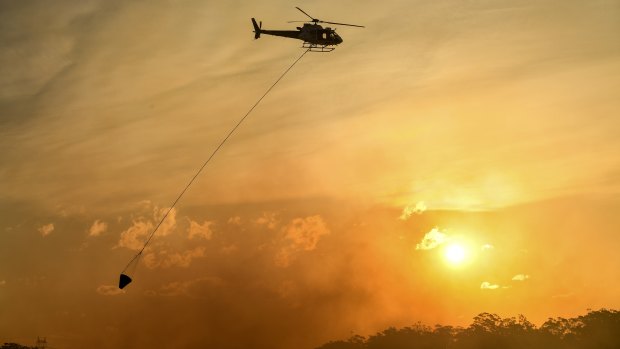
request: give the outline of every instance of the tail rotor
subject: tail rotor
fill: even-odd
[[[252,23],[254,28],[255,38],[256,39],[260,38],[260,35],[262,31],[262,20],[258,25],[257,23],[255,19],[256,18],[252,18]]]

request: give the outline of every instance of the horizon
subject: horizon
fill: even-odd
[[[333,348],[339,346],[350,349],[352,344],[358,345],[359,348],[367,347],[370,342],[378,338],[391,336],[400,332],[414,332],[406,333],[405,337],[414,335],[407,340],[411,341],[420,340],[415,336],[419,333],[426,334],[446,335],[443,331],[448,330],[449,338],[455,341],[463,340],[458,337],[468,331],[474,330],[474,334],[480,336],[479,340],[484,340],[483,337],[488,334],[509,337],[527,337],[538,331],[545,335],[556,341],[554,344],[565,344],[574,341],[577,336],[592,335],[590,327],[598,326],[594,334],[597,340],[612,342],[619,339],[614,337],[614,333],[606,331],[612,330],[620,311],[612,309],[601,308],[597,310],[588,309],[588,313],[572,318],[550,317],[541,325],[532,324],[527,318],[521,315],[503,318],[497,314],[483,312],[475,316],[467,327],[461,326],[453,326],[449,324],[437,324],[433,326],[419,322],[398,328],[391,326],[378,332],[364,336],[353,333],[347,339],[340,339],[330,340],[315,348]],[[37,337],[36,344],[32,348],[42,349],[48,345],[47,337]],[[5,342],[3,348],[8,345],[8,349],[22,349],[9,346],[13,343],[27,348],[31,348],[23,343]],[[509,329],[514,333],[494,333],[498,331],[504,331]],[[578,342],[579,345],[588,345],[588,342]],[[535,337],[527,339],[531,344]],[[602,319],[596,317],[601,316],[607,316]]]

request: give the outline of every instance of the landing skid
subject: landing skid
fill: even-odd
[[[306,48],[307,49],[311,52],[329,52],[333,51],[336,47],[328,47],[327,45],[311,44],[313,43],[304,42],[302,46],[302,48]]]

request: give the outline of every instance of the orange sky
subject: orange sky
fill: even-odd
[[[549,316],[571,316],[602,307],[619,308],[620,148],[620,58],[620,7],[616,1],[466,2],[385,1],[377,3],[307,1],[297,4],[284,1],[255,2],[171,1],[132,2],[94,0],[49,2],[7,2],[0,4],[0,330],[0,340],[31,345],[39,334],[57,348],[175,348],[206,347],[313,348],[325,342],[417,322],[467,325],[473,316],[484,311],[511,317],[521,313],[539,325]],[[307,54],[254,111],[190,189],[146,251],[134,281],[124,292],[116,289],[117,276],[157,220],[225,134],[301,51],[299,41],[264,36],[254,41],[249,18],[257,17],[266,29],[288,29],[287,20],[305,20],[295,5],[322,19],[366,25],[366,29],[337,28],[345,42],[330,54]],[[466,248],[465,264],[448,265],[443,248],[458,241]]]

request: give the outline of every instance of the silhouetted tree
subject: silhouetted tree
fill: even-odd
[[[590,311],[587,315],[578,317],[573,328],[575,335],[575,341],[579,347],[585,347],[586,345],[592,348],[609,349],[616,348],[620,348],[620,311],[602,309],[597,311]]]
[[[437,325],[433,329],[420,323],[400,329],[392,327],[367,338],[355,336],[346,341],[334,341],[323,345],[318,349],[518,349],[620,349],[620,312],[615,310],[602,309],[574,318],[549,318],[539,329],[522,315],[516,317],[502,318],[496,314],[482,313],[474,317],[472,324],[466,328]]]
[[[369,337],[366,343],[366,349],[381,349],[385,348],[396,349],[405,349],[416,348],[425,349],[444,348],[450,340],[446,340],[444,333],[434,331],[429,327],[420,323],[415,324],[415,325],[398,330],[392,327],[374,336]]]
[[[15,343],[4,343],[0,348],[1,349],[31,349],[33,348],[25,346]]]
[[[365,338],[359,335],[355,335],[346,341],[335,341],[329,342],[316,349],[364,349],[366,345],[365,342]]]

